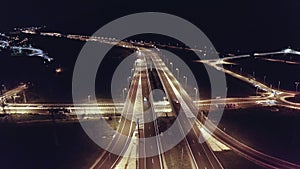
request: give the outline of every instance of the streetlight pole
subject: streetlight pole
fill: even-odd
[[[170,62],[171,68],[171,72],[173,72],[173,64],[174,63]]]
[[[23,99],[24,103],[27,103],[27,100],[26,95],[24,90],[23,93]]]
[[[124,101],[125,99],[125,91],[127,91],[127,88],[125,88],[122,90],[123,96]]]
[[[199,100],[198,99],[198,90],[195,86],[194,91],[195,89],[195,101]]]
[[[298,86],[300,82],[295,82],[296,88],[296,90],[294,91],[298,92]]]
[[[131,72],[131,78],[133,75],[134,67],[133,69],[132,67]]]
[[[91,101],[91,97],[92,96],[88,95],[88,103],[92,102]]]
[[[187,87],[187,77],[185,76],[182,77],[185,79],[185,90]]]
[[[242,74],[242,70],[243,70],[241,66],[240,70],[240,74]]]
[[[278,81],[278,91],[280,88],[280,83],[282,82]]]
[[[266,81],[266,75],[264,75],[264,85]]]
[[[130,75],[127,79],[128,84],[128,88],[130,85],[131,77]]]
[[[174,69],[177,71],[177,78],[179,81],[179,69],[178,68]]]
[[[3,84],[2,85],[3,92],[4,94],[7,90],[6,86]]]
[[[253,78],[255,78],[255,72],[253,70]]]

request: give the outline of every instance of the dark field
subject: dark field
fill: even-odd
[[[14,169],[29,169],[38,168],[51,169],[56,168],[60,169],[71,168],[81,169],[88,168],[92,163],[100,154],[102,150],[97,145],[92,142],[82,129],[79,123],[69,123],[67,124],[59,124],[51,125],[15,126],[14,124],[8,125],[1,125],[0,130],[1,134],[0,145],[1,146],[0,157],[1,168]]]
[[[267,107],[263,108],[252,108],[236,110],[228,110],[224,112],[223,117],[219,125],[220,128],[226,128],[227,133],[243,143],[251,147],[264,153],[296,163],[300,164],[300,144],[299,146],[300,138],[300,116],[299,111],[297,111],[279,107]]]

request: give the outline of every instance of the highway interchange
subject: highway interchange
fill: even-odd
[[[190,164],[190,168],[223,168],[222,164],[215,155],[210,146],[205,142],[200,141],[203,136],[203,130],[208,133],[215,139],[228,147],[233,151],[251,161],[265,168],[300,168],[300,165],[294,164],[284,160],[273,157],[258,151],[238,141],[220,129],[203,114],[203,110],[214,108],[228,104],[236,104],[240,108],[262,105],[274,105],[287,107],[293,109],[300,109],[300,103],[296,103],[286,100],[300,93],[288,91],[277,90],[268,86],[261,82],[226,69],[221,66],[223,63],[227,63],[232,59],[247,57],[252,57],[249,55],[235,56],[211,60],[201,60],[201,62],[240,80],[250,84],[262,91],[261,96],[242,98],[219,98],[207,100],[193,101],[160,57],[159,53],[154,49],[148,49],[154,45],[144,44],[145,47],[137,46],[133,43],[127,42],[122,42],[121,46],[139,51],[139,56],[125,102],[116,104],[112,103],[86,104],[23,104],[7,103],[2,107],[2,111],[9,113],[19,113],[23,114],[30,113],[46,113],[50,109],[65,109],[69,110],[71,114],[77,112],[84,114],[95,114],[93,110],[99,107],[103,114],[110,112],[121,111],[121,116],[117,130],[119,134],[115,135],[106,151],[105,150],[90,167],[93,168],[169,168],[167,165],[165,149],[168,144],[162,135],[157,120],[159,116],[164,116],[164,111],[168,109],[172,115],[178,119],[178,123],[174,123],[178,129],[178,134],[184,137],[183,141],[184,148],[188,150],[186,156],[189,160]],[[151,92],[155,87],[153,83],[153,74],[157,76],[160,83],[169,103],[167,104],[158,102],[154,100]],[[20,86],[3,94],[0,98],[10,97],[27,89],[26,85],[20,85]],[[285,50],[281,52],[293,52],[297,54],[297,51]],[[69,38],[78,38],[78,36],[69,36]],[[146,138],[154,138],[154,141],[150,141]],[[266,54],[255,54],[255,56],[261,56]],[[152,65],[155,67],[150,69],[148,65]],[[105,39],[105,43],[112,39]],[[53,34],[57,37],[62,35]]]

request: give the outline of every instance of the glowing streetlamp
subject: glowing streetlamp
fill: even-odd
[[[298,86],[300,82],[295,82],[296,88],[296,90],[294,91],[298,92]]]
[[[91,95],[88,95],[88,103],[91,103]]]
[[[127,91],[127,88],[125,88],[122,90],[123,96],[124,101],[125,99],[125,91]]]
[[[134,69],[132,67],[131,72],[131,78],[133,75]]]
[[[128,87],[130,86],[131,77],[130,75],[127,79]]]
[[[173,72],[173,64],[174,63],[170,62],[171,68],[171,72]]]
[[[199,100],[198,99],[198,90],[195,86],[194,91],[195,89],[195,101]]]
[[[174,69],[177,71],[177,78],[179,81],[179,69],[178,68]]]
[[[185,76],[182,77],[185,79],[185,90],[187,87],[187,77]]]

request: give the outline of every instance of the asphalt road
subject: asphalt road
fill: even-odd
[[[194,103],[168,69],[163,62],[155,52],[149,51],[151,60],[152,60],[156,69],[157,70],[165,91],[174,113],[179,119],[179,123],[183,135],[187,134],[185,138],[187,143],[191,158],[196,168],[223,168],[219,161],[205,142],[201,143],[199,139],[202,135],[198,127],[194,123],[196,116],[188,115],[188,113],[198,113],[199,110],[195,107]],[[179,110],[182,109],[182,111]],[[191,128],[191,130],[188,129]]]

